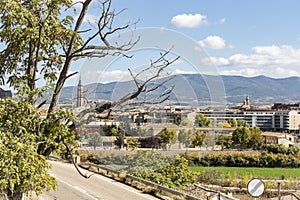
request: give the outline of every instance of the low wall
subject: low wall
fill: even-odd
[[[188,200],[200,200],[200,199],[190,195],[165,187],[149,181],[130,175],[126,174],[126,172],[122,172],[110,169],[106,167],[90,163],[81,163],[79,166],[90,171],[112,178],[116,180],[124,183],[131,186],[143,191],[143,192],[148,193],[163,199],[169,199]]]

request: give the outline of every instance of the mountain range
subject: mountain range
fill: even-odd
[[[249,96],[251,102],[256,103],[294,102],[300,102],[300,77],[278,78],[280,79],[263,76],[250,77],[236,76],[218,76],[194,74],[181,74],[177,75],[174,75],[171,80],[167,82],[164,86],[157,90],[155,95],[159,94],[172,85],[176,86],[175,87],[171,96],[171,101],[189,104],[204,104],[213,101],[223,101],[224,98],[228,104],[242,103],[246,96]],[[95,83],[84,85],[85,96],[91,100],[117,100],[129,92],[133,92],[136,87],[134,81],[127,81],[125,82],[112,82],[104,84],[102,83]],[[77,86],[63,87],[60,102],[69,102],[72,100],[76,99],[77,92]],[[157,83],[164,81],[169,77],[158,79]]]

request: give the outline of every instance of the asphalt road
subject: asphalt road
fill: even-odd
[[[100,175],[96,174],[92,175],[88,180],[79,175],[73,165],[57,162],[50,161],[52,168],[49,172],[57,179],[58,185],[56,191],[45,192],[44,194],[40,196],[40,200],[105,200],[153,200],[158,198],[153,197],[150,195],[144,194],[140,191],[126,185]],[[87,171],[81,170],[86,173],[91,173]]]

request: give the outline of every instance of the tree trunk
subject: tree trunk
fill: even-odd
[[[13,193],[9,190],[8,192],[7,190],[6,196],[6,200],[22,200],[23,194],[22,192],[18,191],[13,192]]]

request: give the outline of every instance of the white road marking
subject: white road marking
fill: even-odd
[[[71,187],[87,196],[88,196],[93,199],[95,200],[99,200],[100,199],[96,198],[88,193],[83,189],[77,186],[72,186],[74,185],[67,183],[69,182],[64,181],[61,179],[56,177],[57,181],[59,181]]]
[[[158,198],[150,197],[144,196],[146,195],[139,192],[135,190],[138,190],[126,185],[122,185],[122,183],[115,181],[117,182],[113,182],[112,179],[109,178],[101,175],[100,176],[98,175],[99,176],[94,176],[92,177],[96,177],[110,183],[115,185],[126,190],[129,190],[131,192],[148,199],[150,200],[154,200]]]
[[[81,169],[83,171],[87,171],[85,172],[94,174],[90,177],[96,177],[114,185],[124,189],[127,190],[131,191],[131,192],[143,197],[149,200],[156,200],[157,198],[153,197],[152,198],[150,194],[149,197],[142,193],[138,190],[126,185],[123,186],[122,183],[115,181],[117,182],[113,182],[112,179],[109,178],[100,174],[95,173],[87,170]],[[52,174],[50,174],[58,180],[79,191],[96,200],[98,200],[98,199],[94,197],[89,194],[84,190],[83,189],[76,186],[74,186],[56,177]],[[56,164],[58,164],[69,167],[70,168],[75,168],[73,165],[64,163],[57,162],[51,161],[50,163],[52,162]],[[85,193],[83,192],[81,191],[85,191]]]

